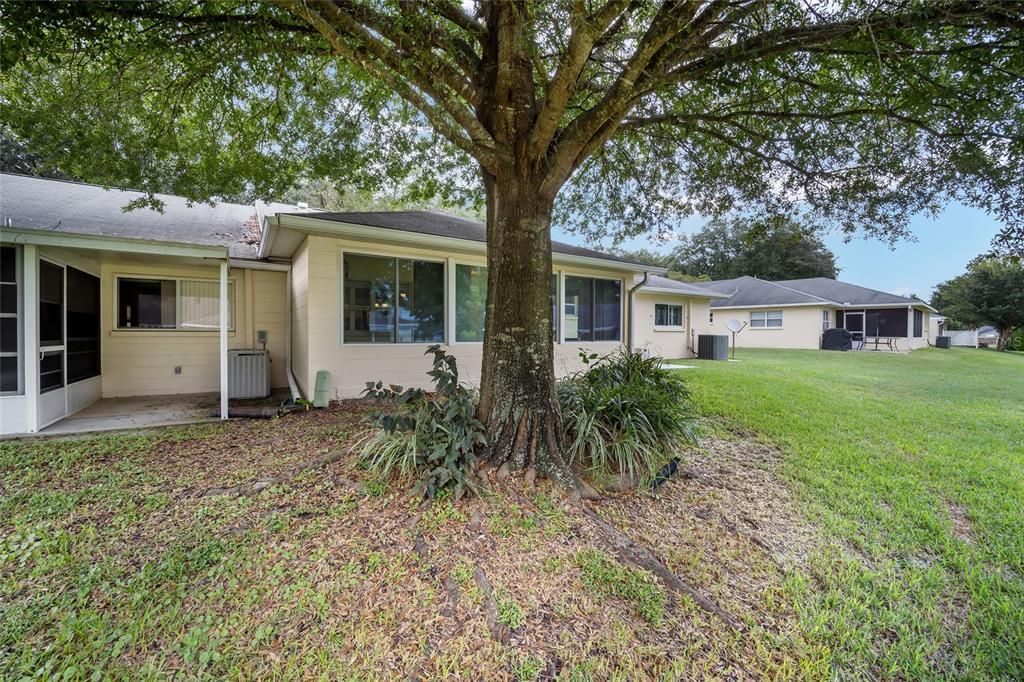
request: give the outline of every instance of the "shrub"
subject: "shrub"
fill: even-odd
[[[428,374],[433,379],[434,389],[432,395],[421,389],[385,386],[380,382],[368,382],[364,394],[368,398],[383,402],[388,408],[372,416],[379,429],[361,447],[361,457],[367,468],[382,476],[415,476],[417,480],[414,492],[431,498],[444,490],[451,490],[456,500],[473,488],[471,473],[475,460],[475,449],[485,443],[483,425],[476,418],[476,397],[471,390],[459,384],[456,358],[433,344],[425,353],[434,355],[433,368]]]
[[[602,470],[645,479],[651,478],[680,447],[695,443],[695,418],[684,382],[674,371],[661,368],[661,358],[646,357],[640,352],[623,349],[603,358],[581,352],[586,369],[562,380],[558,386],[558,395],[567,442],[566,449],[570,461],[594,470]]]

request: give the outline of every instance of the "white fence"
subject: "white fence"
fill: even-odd
[[[978,334],[977,330],[967,330],[959,331],[947,330],[942,334],[950,337],[952,346],[963,346],[978,347]]]

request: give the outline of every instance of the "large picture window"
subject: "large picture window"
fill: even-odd
[[[118,277],[117,282],[117,325],[119,329],[219,330],[220,284],[218,280],[175,278],[152,278]],[[228,327],[234,329],[234,282],[228,282]]]
[[[783,324],[783,311],[778,310],[774,311],[754,311],[750,313],[750,328],[782,328]]]
[[[67,284],[67,383],[71,383],[100,375],[100,278],[70,267],[66,270]]]
[[[456,340],[460,342],[483,342],[486,309],[487,271],[486,266],[476,266],[456,264],[455,329]],[[557,311],[558,289],[558,274],[552,274],[551,301],[553,335],[556,340],[558,336],[558,318]]]
[[[345,254],[343,280],[343,340],[348,343],[435,343],[444,342],[444,264],[436,262],[350,254]]]
[[[565,341],[621,341],[621,282],[617,280],[566,276],[565,281]]]
[[[683,324],[683,306],[670,304],[655,304],[655,327],[662,327],[681,328]]]
[[[20,288],[21,274],[18,248],[13,246],[2,246],[0,250],[0,394],[17,394],[21,392],[21,363],[20,359],[21,347],[21,292]]]

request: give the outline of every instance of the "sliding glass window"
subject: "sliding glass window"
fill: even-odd
[[[456,342],[483,342],[486,310],[487,270],[486,266],[475,266],[459,264],[456,266],[455,305],[455,330]],[[551,305],[553,338],[558,339],[558,317],[557,312],[558,290],[558,275],[553,273],[551,283]]]
[[[615,280],[566,276],[565,281],[565,341],[621,341],[621,281]]]
[[[444,341],[444,263],[351,254],[345,254],[343,280],[343,340],[347,343],[438,343]]]

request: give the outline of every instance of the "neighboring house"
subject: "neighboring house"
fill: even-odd
[[[935,310],[919,299],[903,297],[823,277],[777,281],[773,282],[746,276],[735,279],[693,283],[693,286],[728,296],[711,301],[708,323],[699,333],[728,334],[726,323],[732,318],[748,324],[736,337],[736,346],[744,347],[819,349],[823,331],[835,327],[848,329],[857,341],[865,340],[872,348],[874,339],[893,339],[896,348],[903,351],[924,347],[932,343],[929,318]]]
[[[930,314],[929,333],[929,338],[932,344],[934,344],[937,337],[945,335],[948,326],[947,323],[947,317],[936,314]]]
[[[191,204],[181,197],[157,195],[166,205],[162,213],[147,209],[124,212],[121,208],[143,194],[72,182],[5,174],[0,176],[0,292],[0,434],[36,432],[104,398],[219,393],[221,417],[228,416],[228,349],[260,347],[264,336],[271,361],[271,385],[311,399],[318,370],[328,370],[330,397],[357,397],[369,379],[425,387],[430,363],[423,352],[430,344],[443,343],[458,358],[464,379],[478,380],[481,365],[486,273],[485,229],[481,223],[437,212],[332,213],[276,204]],[[627,344],[671,357],[688,357],[697,325],[707,316],[708,302],[723,295],[656,276],[662,270],[584,248],[554,242],[552,284],[556,370],[561,375],[578,368],[581,347],[603,354]]]
[[[983,326],[975,330],[977,334],[977,344],[981,347],[995,347],[998,345],[999,337],[999,330],[992,326]]]

